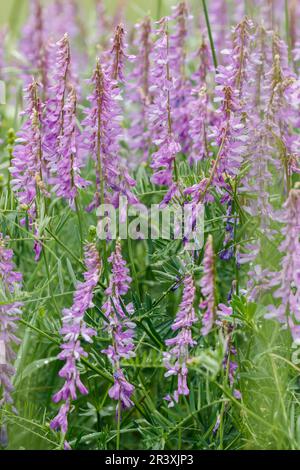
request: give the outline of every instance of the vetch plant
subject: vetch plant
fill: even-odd
[[[133,450],[148,449],[179,451],[239,449],[299,449],[300,393],[298,379],[300,324],[299,297],[299,197],[300,13],[297,2],[258,0],[251,2],[216,1],[144,2],[134,6],[121,2],[116,10],[105,0],[89,2],[74,0],[31,0],[27,9],[15,8],[7,25],[0,29],[0,96],[0,155],[0,448],[19,449]]]
[[[94,329],[90,328],[85,322],[84,316],[88,308],[92,308],[93,292],[98,283],[101,267],[100,259],[96,247],[92,244],[85,246],[85,262],[87,269],[84,275],[84,282],[78,284],[74,296],[74,302],[72,308],[63,310],[62,328],[60,332],[63,337],[64,341],[61,347],[62,350],[58,357],[61,360],[65,361],[65,364],[59,373],[60,377],[64,378],[65,382],[63,386],[53,397],[53,401],[56,403],[63,401],[64,403],[61,407],[57,416],[52,421],[50,426],[54,429],[60,429],[65,435],[68,428],[68,416],[71,406],[71,401],[77,399],[77,390],[82,394],[87,394],[88,390],[81,381],[80,374],[77,365],[81,357],[86,357],[87,355],[82,346],[80,340],[81,336],[86,342],[91,342],[93,337],[96,333]]]
[[[1,298],[5,302],[0,302],[3,304],[0,308],[1,315],[0,326],[0,381],[2,392],[0,402],[0,408],[6,405],[13,405],[13,398],[12,393],[14,389],[12,379],[16,371],[13,366],[16,355],[13,346],[15,344],[20,344],[21,340],[15,335],[18,327],[18,321],[22,313],[21,311],[22,303],[12,301],[12,296],[20,291],[21,287],[22,277],[21,273],[17,272],[13,263],[13,251],[6,246],[10,239],[4,239],[2,233],[0,236],[0,286]]]

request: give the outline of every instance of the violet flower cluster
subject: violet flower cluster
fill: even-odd
[[[17,144],[14,149],[10,171],[12,179],[11,184],[16,197],[20,205],[28,209],[31,216],[34,218],[36,214],[36,198],[38,189],[43,189],[42,183],[43,179],[43,169],[42,140],[41,127],[42,105],[38,95],[39,85],[34,79],[25,91],[25,97],[27,105],[26,109],[22,114],[26,117],[21,130],[17,135]]]
[[[296,78],[294,73],[290,68],[288,64],[288,53],[287,48],[284,42],[274,34],[272,44],[273,50],[275,51],[273,63],[269,79],[269,90],[270,96],[266,112],[266,119],[270,134],[269,141],[273,148],[279,153],[280,157],[279,161],[275,159],[273,164],[277,170],[282,171],[282,161],[287,160],[284,164],[284,171],[286,191],[289,191],[291,175],[300,172],[299,161],[300,140],[299,135],[295,130],[299,122],[299,110],[300,82]]]
[[[41,0],[30,0],[30,16],[24,28],[20,48],[23,57],[22,64],[23,73],[22,77],[26,84],[30,79],[32,74],[34,74],[43,87],[43,97],[48,100],[49,87],[51,87],[51,80],[53,65],[55,58],[55,43],[67,32],[71,39],[75,40],[79,35],[78,12],[75,0],[56,0],[45,5]],[[73,72],[78,69],[82,59],[80,53],[76,52],[73,58]]]
[[[152,154],[152,160],[151,167],[154,171],[151,181],[156,184],[168,186],[172,185],[173,179],[173,174],[176,156],[182,147],[175,139],[172,128],[171,92],[174,88],[174,83],[170,75],[169,39],[168,26],[168,20],[164,17],[159,23],[159,28],[156,32],[158,37],[155,43],[151,57],[154,66],[152,70],[151,87],[150,89],[153,94],[153,102],[150,108],[150,129],[154,139],[153,143],[157,146],[157,150]]]
[[[71,407],[71,402],[77,399],[77,393],[84,395],[88,394],[88,390],[82,382],[80,376],[78,365],[81,359],[88,356],[82,345],[82,339],[87,342],[92,343],[92,337],[96,335],[95,330],[89,327],[86,323],[84,317],[87,310],[93,307],[93,294],[98,283],[101,271],[101,263],[97,249],[95,245],[91,243],[85,246],[85,263],[87,270],[84,274],[84,281],[77,284],[72,307],[63,310],[62,327],[60,332],[64,341],[61,347],[62,351],[57,357],[65,363],[58,375],[65,380],[62,388],[52,397],[55,403],[63,402],[57,415],[51,422],[51,428],[55,430],[60,429],[64,435],[68,429],[68,417]]]
[[[27,106],[25,110],[22,114],[26,116],[25,121],[17,136],[16,145],[13,152],[13,156],[9,170],[11,174],[11,186],[18,201],[22,209],[26,210],[29,216],[29,225],[33,230],[35,237],[34,245],[35,261],[39,260],[42,250],[42,246],[38,240],[39,232],[37,225],[37,211],[38,207],[37,200],[41,196],[44,198],[49,196],[44,180],[45,164],[42,147],[42,111],[43,107],[38,95],[39,89],[39,84],[34,80],[26,90],[26,96]],[[21,219],[21,223],[25,224],[25,219]]]
[[[120,137],[119,116],[119,109],[117,102],[119,96],[119,90],[114,86],[114,82],[110,79],[109,74],[106,69],[102,67],[98,58],[93,75],[90,82],[93,87],[93,92],[88,98],[92,106],[86,112],[87,115],[82,124],[84,128],[83,137],[83,143],[96,163],[96,176],[97,190],[93,204],[94,206],[109,199],[112,194],[108,193],[117,187],[119,174],[118,159],[119,146],[118,141]]]
[[[129,359],[135,356],[133,339],[134,335],[135,324],[129,317],[133,312],[133,306],[129,303],[125,308],[121,297],[127,294],[132,280],[129,274],[129,270],[126,266],[126,262],[122,256],[120,241],[117,241],[115,250],[110,257],[109,260],[112,266],[112,273],[109,285],[105,292],[108,298],[102,308],[107,321],[106,329],[111,337],[112,343],[108,348],[102,351],[109,359],[113,367],[113,371],[114,383],[108,392],[110,397],[118,402],[117,411],[119,417],[120,407],[125,408],[131,407],[133,403],[131,398],[135,387],[126,380],[121,363],[122,359]]]
[[[12,379],[15,374],[14,361],[16,357],[14,346],[20,344],[21,340],[15,335],[18,328],[18,321],[22,313],[21,311],[22,303],[16,301],[12,301],[13,296],[17,297],[21,289],[22,279],[22,274],[15,271],[15,267],[13,261],[13,251],[6,246],[10,238],[5,238],[0,233],[0,292],[1,296],[0,315],[0,387],[2,391],[0,398],[0,408],[6,404],[13,405],[13,400],[12,393],[14,389]]]
[[[127,45],[125,42],[125,35],[126,33],[122,24],[119,24],[116,28],[111,50],[109,51],[110,59],[109,74],[111,79],[115,81],[123,84],[125,79],[124,74],[124,68],[126,60],[133,60],[136,56],[126,54]]]
[[[169,370],[165,373],[165,377],[173,376],[173,375],[177,376],[177,388],[172,395],[167,395],[165,399],[169,402],[169,407],[173,407],[175,403],[174,402],[178,403],[180,395],[189,395],[189,389],[187,384],[189,349],[196,345],[196,341],[192,338],[192,326],[197,320],[194,307],[195,293],[195,288],[192,275],[187,274],[184,279],[184,286],[182,300],[174,322],[172,326],[172,330],[177,332],[177,336],[166,340],[165,342],[168,347],[170,347],[169,351],[163,353],[164,359],[164,366]]]
[[[141,154],[143,160],[147,160],[150,153],[151,141],[151,136],[149,128],[149,109],[152,99],[152,95],[150,91],[150,72],[152,65],[150,61],[150,57],[153,47],[151,36],[152,30],[150,18],[146,17],[142,22],[136,25],[136,36],[135,45],[138,51],[136,57],[128,86],[130,101],[133,107],[132,116],[132,123],[129,129],[129,144],[132,151],[137,154],[135,159],[139,162],[139,154]]]
[[[228,191],[230,187],[228,178],[236,178],[239,173],[245,158],[247,150],[248,135],[247,122],[245,122],[243,104],[241,100],[241,96],[243,91],[243,86],[246,76],[245,72],[248,56],[247,52],[252,24],[246,18],[234,29],[233,48],[221,51],[230,58],[225,66],[219,65],[216,77],[215,102],[220,102],[222,106],[216,111],[214,122],[209,137],[217,149],[215,160],[213,163],[209,180],[209,186],[212,184],[218,191],[224,194],[222,202],[229,200]]]
[[[243,107],[240,99],[242,94],[245,77],[245,71],[247,56],[247,46],[249,39],[249,31],[251,24],[245,19],[235,28],[234,45],[233,49],[229,49],[222,51],[228,55],[229,63],[225,66],[219,66],[216,78],[217,84],[215,101],[221,102],[221,106],[217,112],[217,122],[212,131],[211,138],[213,139],[218,150],[215,163],[212,170],[213,174],[212,180],[217,188],[227,187],[224,176],[235,177],[237,176],[244,160],[247,149],[248,135],[247,127],[242,118]]]
[[[43,10],[42,5],[40,0],[32,0],[30,3],[30,17],[24,28],[20,48],[23,55],[26,61],[26,66],[24,67],[24,78],[26,83],[30,80],[32,72],[29,72],[33,69],[35,73],[39,73],[39,79],[42,84],[45,91],[47,90],[48,82],[48,61],[49,45],[47,39],[45,28],[45,16]]]
[[[284,238],[279,249],[284,254],[281,263],[281,269],[272,280],[272,286],[278,286],[273,295],[280,302],[278,306],[269,306],[268,318],[276,318],[284,325],[290,328],[293,338],[296,343],[300,343],[300,296],[299,283],[300,261],[300,244],[299,240],[300,230],[300,189],[292,189],[287,200],[284,205],[282,220],[285,224],[282,233]]]
[[[30,18],[24,30],[20,47],[23,58],[21,78],[27,83],[33,73],[35,77],[26,89],[24,118],[13,153],[10,168],[10,183],[21,210],[26,211],[30,230],[34,233],[36,262],[41,254],[40,213],[45,226],[54,214],[44,201],[50,187],[59,199],[64,198],[74,209],[80,191],[90,184],[81,177],[81,170],[90,156],[93,160],[95,184],[94,198],[87,211],[109,202],[118,209],[120,196],[125,196],[130,205],[139,203],[134,191],[136,183],[127,168],[133,166],[139,178],[143,171],[138,190],[142,196],[157,195],[155,189],[144,190],[150,183],[167,188],[161,207],[173,202],[196,209],[215,202],[214,223],[226,211],[225,235],[220,254],[221,260],[230,260],[236,253],[236,267],[249,263],[247,301],[254,301],[267,290],[273,290],[275,301],[268,309],[267,318],[274,318],[291,331],[294,342],[300,344],[300,298],[299,294],[300,250],[300,189],[291,189],[299,172],[300,138],[299,130],[300,84],[299,76],[300,40],[297,25],[300,8],[295,1],[285,5],[291,34],[287,45],[279,36],[284,1],[256,0],[235,5],[232,18],[238,22],[229,35],[229,9],[226,0],[209,1],[208,10],[219,65],[216,69],[215,86],[213,62],[204,23],[197,37],[197,54],[189,56],[187,45],[191,19],[185,0],[173,9],[173,14],[158,21],[154,32],[148,16],[133,31],[135,56],[129,55],[125,29],[119,21],[123,13],[121,6],[112,22],[104,13],[102,1],[97,1],[98,23],[103,29],[91,38],[80,20],[79,4],[72,0],[55,0],[49,6],[38,0],[32,0]],[[93,305],[93,297],[101,272],[101,264],[95,244],[85,246],[85,280],[77,284],[72,307],[63,311],[61,335],[64,340],[58,358],[65,362],[59,374],[65,383],[52,399],[61,404],[60,409],[50,428],[67,433],[72,401],[89,392],[80,377],[80,361],[88,357],[82,341],[91,342],[96,333],[85,321],[85,314]],[[117,241],[115,249],[108,260],[111,265],[111,275],[102,306],[109,343],[102,351],[111,363],[114,382],[107,394],[118,403],[117,416],[119,420],[121,409],[133,406],[134,385],[130,383],[125,371],[126,363],[135,356],[133,306],[123,302],[131,287],[130,272],[122,255],[121,242]],[[197,320],[195,308],[196,291],[192,272],[184,275],[182,300],[171,329],[175,336],[166,340],[167,351],[162,357],[167,376],[177,377],[177,387],[166,399],[170,407],[189,394],[188,371],[191,350],[196,344],[192,331]],[[22,304],[12,300],[20,288],[22,277],[16,272],[12,261],[13,253],[6,246],[7,241],[0,234],[0,290],[6,303],[0,306],[0,384],[3,390],[2,404],[12,404],[12,386],[15,334]],[[227,343],[223,365],[235,397],[242,398],[236,387],[237,363],[231,305],[217,304],[213,237],[209,235],[204,250],[202,265],[200,313],[202,322],[201,335],[206,338],[217,324],[223,331]],[[281,215],[283,240],[279,248],[282,258],[279,272],[273,272],[258,263],[263,244],[254,239],[262,233],[265,241],[276,242],[277,203],[277,186],[282,188],[285,201]],[[116,27],[109,51],[101,54],[89,83],[91,90],[82,126],[77,121],[77,97],[85,99],[85,88],[78,86],[75,70],[85,71],[90,58],[85,49],[95,51],[99,46],[106,50],[110,26]],[[244,226],[251,240],[248,244],[236,229],[244,214],[253,218],[259,228],[253,237]],[[263,18],[262,24],[256,24],[243,14],[253,9],[259,10]],[[81,35],[84,57],[76,46],[75,65],[70,53],[70,40],[79,45]],[[4,66],[4,53],[0,50],[0,80]],[[122,157],[132,151],[135,161]],[[201,62],[194,67],[195,55]],[[193,211],[192,228],[197,219]],[[237,283],[236,291],[243,292]]]
[[[70,81],[70,68],[71,60],[69,39],[66,33],[56,46],[56,56],[55,71],[53,75],[53,81],[50,88],[50,96],[46,104],[46,110],[44,124],[45,135],[43,140],[43,144],[49,163],[49,169],[51,173],[56,173],[56,166],[60,156],[58,151],[59,139],[64,133],[64,110],[65,102],[69,87]]]
[[[212,32],[215,48],[218,54],[225,48],[229,40],[228,33],[228,8],[227,3],[222,0],[215,0],[212,2],[208,2],[208,8],[210,23],[214,25]],[[200,23],[201,30],[203,30],[206,25]],[[219,54],[218,60],[221,60],[221,56]]]
[[[247,164],[249,168],[242,181],[242,187],[238,190],[242,194],[252,195],[246,199],[245,210],[253,216],[258,216],[262,230],[272,238],[274,234],[271,228],[272,220],[276,218],[276,213],[270,200],[270,189],[274,183],[273,175],[275,170],[281,180],[283,174],[285,185],[285,189],[288,193],[292,174],[299,172],[298,156],[299,152],[299,135],[293,130],[298,126],[299,84],[289,66],[287,47],[276,33],[267,32],[261,27],[257,27],[253,38],[259,45],[258,50],[252,50],[249,55],[247,75],[249,85],[244,94],[244,99],[248,104],[246,108],[247,112],[249,132],[251,139],[248,145],[248,151]],[[259,266],[257,259],[249,274],[249,294],[252,298],[257,293],[266,290],[273,283],[273,276],[270,271]],[[259,241],[257,241],[255,249],[251,248],[252,253],[260,254]],[[247,262],[244,255],[242,262]],[[273,157],[278,154],[278,158]]]
[[[80,31],[79,18],[78,4],[73,0],[56,0],[45,5],[45,11],[44,15],[47,20],[45,24],[46,31],[49,37],[55,41],[59,40],[67,31],[71,39],[76,39],[82,31]]]
[[[118,103],[120,99],[120,93],[115,81],[110,78],[110,74],[106,67],[101,65],[99,59],[90,82],[93,87],[93,92],[88,98],[92,106],[86,112],[86,117],[82,124],[84,128],[82,140],[84,147],[95,161],[96,169],[96,178],[97,190],[93,201],[89,208],[90,210],[104,202],[112,202],[118,208],[120,194],[126,196],[130,205],[138,202],[131,189],[136,183],[123,168],[119,154],[120,150],[120,146],[119,142],[122,134],[122,130],[120,124],[120,109]]]
[[[79,189],[85,188],[89,183],[80,176],[80,169],[83,165],[83,163],[79,156],[78,142],[80,138],[80,134],[76,122],[76,110],[77,100],[75,88],[72,88],[69,93],[64,104],[63,110],[64,116],[64,131],[58,138],[58,143],[57,152],[59,156],[56,165],[52,164],[52,171],[56,174],[54,190],[58,197],[62,197],[69,201],[70,206],[73,207]]]
[[[172,91],[170,89],[170,102],[174,118],[172,124],[172,129],[176,138],[180,145],[183,153],[189,153],[191,144],[189,129],[190,120],[189,107],[189,103],[191,92],[190,82],[187,78],[186,65],[187,49],[187,35],[188,29],[191,25],[189,19],[191,19],[188,13],[187,4],[183,1],[173,8],[173,13],[171,18],[175,23],[175,29],[169,38],[169,49],[168,53],[169,57],[170,76],[173,83]]]
[[[107,8],[106,8],[104,0],[97,0],[96,10],[97,12],[97,25],[99,28],[97,27],[97,35],[99,34],[99,30],[102,37],[101,38],[105,45],[105,37],[108,33],[109,30],[111,26],[110,18],[108,14],[107,13]]]
[[[197,54],[200,60],[200,65],[193,77],[196,82],[195,87],[191,90],[191,94],[188,105],[189,121],[189,133],[191,144],[190,155],[189,160],[190,164],[195,163],[209,157],[208,142],[209,110],[209,103],[207,86],[208,76],[211,66],[210,56],[207,44],[203,38],[198,54]]]

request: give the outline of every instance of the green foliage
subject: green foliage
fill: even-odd
[[[233,315],[224,319],[224,325],[215,327],[208,337],[200,336],[201,314],[197,308],[198,322],[193,327],[193,335],[198,341],[188,365],[190,394],[172,408],[168,408],[164,398],[174,387],[174,378],[166,378],[162,360],[165,342],[173,334],[170,329],[181,299],[183,276],[192,269],[197,288],[203,273],[203,248],[194,257],[184,253],[181,241],[153,240],[123,241],[122,248],[133,279],[132,288],[125,299],[134,303],[133,319],[136,324],[136,357],[121,363],[136,389],[133,408],[123,413],[119,432],[115,416],[115,405],[107,394],[112,381],[112,369],[107,359],[101,352],[108,342],[102,310],[110,270],[106,255],[112,251],[115,243],[99,244],[99,250],[103,259],[103,275],[95,293],[94,305],[88,312],[86,320],[97,332],[94,342],[87,346],[88,358],[80,362],[81,377],[89,390],[88,397],[80,397],[72,405],[68,438],[73,449],[114,449],[120,433],[121,449],[300,449],[300,430],[299,349],[291,345],[290,334],[273,321],[264,318],[269,300],[268,295],[262,296],[258,303],[249,302],[244,294],[246,285],[243,265],[238,272],[233,260],[225,261],[218,257],[223,248],[226,211],[218,196],[205,210],[205,236],[213,234],[217,278],[216,295],[218,301],[226,302],[229,292],[233,289],[232,301]],[[44,212],[39,211],[39,232],[44,254],[38,263],[34,262],[33,251],[34,236],[29,227],[28,215],[19,208],[10,189],[8,169],[16,133],[20,126],[21,93],[17,86],[14,105],[10,103],[3,114],[0,132],[3,140],[0,150],[0,232],[10,237],[10,247],[14,250],[17,269],[24,274],[24,289],[13,298],[24,303],[19,335],[22,339],[15,365],[17,373],[14,380],[16,415],[4,406],[0,412],[0,423],[8,426],[10,449],[62,449],[63,437],[49,429],[49,423],[57,411],[57,405],[52,402],[52,396],[62,383],[57,374],[62,364],[57,358],[61,341],[60,333],[62,309],[70,306],[77,281],[81,280],[84,270],[81,239],[90,241],[95,238],[96,215],[87,213],[84,209],[93,197],[93,186],[80,194],[80,203],[76,213],[60,200],[54,198]],[[264,233],[259,233],[258,222],[249,218],[243,210],[242,197],[233,192],[235,217],[239,217],[241,224],[234,234],[233,249],[241,248],[259,234],[262,245],[262,265],[277,269],[281,256],[278,250],[278,242],[267,240]],[[141,202],[148,206],[161,201],[165,191],[151,183],[149,165],[140,165],[135,175],[137,182],[135,190]],[[178,168],[180,180],[191,187],[207,172],[207,164],[202,162],[192,168],[181,159]],[[229,383],[227,354],[228,328],[233,328],[232,341],[237,352],[238,371],[234,385]],[[149,4],[140,3],[130,7],[135,16],[143,13]],[[95,180],[93,165],[89,164],[85,171],[89,180]],[[0,305],[13,301],[1,294]],[[235,398],[235,389],[240,390],[242,398]],[[122,151],[129,153],[125,144]],[[279,197],[274,187],[274,198]],[[197,307],[200,300],[198,288]]]

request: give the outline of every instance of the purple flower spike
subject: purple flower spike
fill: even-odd
[[[114,385],[109,391],[109,396],[116,400],[121,400],[121,404],[123,408],[128,408],[132,406],[131,396],[134,391],[134,386],[127,381],[121,368],[120,362],[122,358],[129,359],[135,356],[133,339],[134,335],[135,323],[128,318],[125,314],[120,300],[120,296],[124,295],[128,292],[131,281],[126,263],[122,256],[120,242],[118,241],[114,252],[108,260],[112,265],[112,274],[109,285],[105,293],[109,297],[102,308],[105,315],[108,321],[106,328],[112,339],[112,344],[107,349],[102,351],[112,363],[114,371]],[[131,303],[126,308],[129,315],[134,311]]]
[[[212,330],[215,317],[215,275],[214,260],[213,243],[213,239],[210,234],[205,246],[203,264],[203,275],[200,283],[203,300],[200,304],[200,309],[203,310],[202,325],[201,333],[205,336]]]
[[[26,97],[27,107],[23,113],[26,118],[21,131],[18,134],[17,144],[14,150],[10,171],[12,177],[11,184],[16,197],[20,204],[26,207],[29,211],[30,216],[34,218],[36,212],[35,207],[35,201],[38,189],[45,193],[42,174],[43,174],[41,120],[42,106],[38,96],[39,84],[34,80],[26,90]]]
[[[195,289],[192,276],[188,274],[184,279],[184,287],[182,300],[174,322],[172,326],[172,331],[179,331],[176,337],[166,340],[166,345],[171,347],[169,351],[164,353],[164,365],[168,370],[165,374],[165,378],[176,374],[178,381],[177,389],[174,393],[172,398],[169,394],[166,399],[169,403],[169,407],[174,406],[174,400],[177,404],[180,395],[188,395],[189,393],[187,382],[188,369],[187,364],[189,357],[189,348],[195,346],[196,344],[192,337],[192,326],[197,320],[193,306],[195,295]]]
[[[97,0],[96,11],[97,9],[97,23],[99,26],[100,32],[102,36],[105,36],[109,30],[110,26],[111,26],[109,14],[108,16],[107,12],[107,8],[106,8],[104,0]],[[97,29],[97,34],[98,32],[98,27]]]
[[[173,169],[175,173],[175,159],[177,154],[181,149],[180,144],[175,140],[172,129],[171,92],[174,88],[174,83],[171,78],[170,73],[169,40],[169,35],[167,27],[167,19],[163,18],[159,23],[159,28],[157,32],[158,38],[155,43],[152,55],[152,61],[154,65],[152,72],[151,82],[152,84],[150,90],[153,95],[153,102],[150,107],[150,112],[149,119],[150,129],[154,138],[154,144],[158,147],[157,151],[153,153],[151,167],[154,171],[151,181],[156,184],[170,186],[173,181]]]
[[[220,116],[219,124],[213,130],[211,136],[214,140],[215,144],[218,149],[217,160],[213,168],[212,182],[216,187],[221,188],[226,187],[224,176],[225,174],[233,178],[238,175],[241,166],[247,149],[246,144],[248,140],[248,133],[245,125],[241,120],[239,103],[236,91],[229,85],[222,85],[216,89],[222,103],[222,105],[218,112]]]
[[[92,106],[86,112],[87,115],[82,124],[84,128],[82,143],[83,147],[90,153],[96,164],[96,182],[97,188],[94,200],[90,207],[93,208],[104,202],[112,202],[117,208],[119,201],[119,195],[122,194],[128,198],[130,203],[136,203],[137,201],[130,188],[135,185],[135,181],[129,176],[119,156],[120,148],[119,140],[122,134],[120,108],[118,102],[120,99],[120,92],[111,79],[106,69],[102,67],[99,60],[97,60],[97,65],[90,82],[93,86],[93,92],[88,98]]]
[[[132,280],[129,274],[129,270],[126,265],[126,261],[123,259],[121,251],[121,246],[118,241],[115,252],[112,254],[108,260],[112,265],[112,277],[109,286],[106,291],[106,295],[117,297],[124,295],[128,292],[130,284],[131,284]]]
[[[216,123],[209,138],[212,138],[217,149],[217,156],[213,166],[211,178],[211,183],[219,189],[228,187],[225,181],[227,175],[233,179],[238,175],[247,152],[248,132],[247,123],[243,114],[245,111],[241,98],[246,80],[246,66],[248,62],[248,52],[252,23],[245,18],[234,30],[234,40],[233,49],[224,49],[222,53],[229,57],[227,66],[219,65],[216,78],[217,84],[215,101],[222,103],[216,114]],[[226,195],[222,202],[226,199]]]
[[[133,406],[134,404],[131,399],[131,397],[134,391],[134,386],[129,383],[124,376],[123,371],[120,369],[114,373],[114,385],[110,389],[108,393],[111,398],[117,401],[121,400],[120,401],[123,409],[129,408]]]
[[[208,111],[208,107],[207,76],[211,68],[211,60],[208,47],[204,39],[203,38],[198,54],[200,61],[200,65],[193,78],[197,81],[197,86],[191,90],[191,94],[188,105],[190,119],[189,130],[189,134],[191,142],[191,153],[189,160],[191,164],[208,157],[208,137],[207,133],[209,112]]]
[[[27,106],[25,110],[22,114],[26,116],[26,119],[21,130],[18,134],[17,144],[14,150],[10,170],[12,178],[11,183],[12,188],[19,203],[24,209],[28,211],[30,228],[32,228],[36,236],[38,236],[38,228],[35,227],[36,223],[37,196],[41,194],[46,197],[49,197],[44,181],[45,162],[43,157],[41,124],[42,116],[42,106],[38,95],[39,85],[34,79],[26,90],[26,96]],[[34,246],[35,260],[39,260],[42,248],[38,240],[35,240]]]
[[[57,161],[58,161],[60,156],[58,148],[59,144],[59,138],[64,132],[65,123],[64,122],[64,106],[70,83],[70,68],[71,60],[69,40],[68,36],[66,33],[63,38],[56,44],[56,59],[55,70],[52,84],[49,91],[50,96],[46,105],[46,115],[44,121],[45,136],[43,144],[49,163],[49,168],[51,173],[55,173]]]
[[[129,85],[128,85],[130,100],[133,106],[137,108],[132,114],[132,124],[129,130],[129,144],[133,152],[139,152],[144,160],[148,158],[151,145],[151,136],[149,130],[149,106],[152,99],[152,95],[150,91],[150,70],[151,66],[150,57],[153,47],[151,39],[151,23],[150,18],[146,17],[140,24],[136,25],[137,33],[135,44],[138,50],[137,56],[134,65],[134,69],[131,74]],[[134,164],[139,163],[138,159]]]
[[[119,95],[118,89],[113,86],[108,74],[102,67],[99,60],[97,60],[96,68],[90,81],[93,86],[93,90],[92,95],[88,97],[92,107],[87,112],[87,116],[82,124],[84,128],[83,139],[83,144],[95,161],[96,165],[96,172],[97,190],[95,200],[97,205],[101,202],[108,199],[110,190],[117,186],[118,176],[118,154],[119,148],[118,141],[121,132],[118,121],[119,113],[119,109],[116,103]]]
[[[125,35],[126,33],[122,24],[119,24],[116,28],[114,37],[112,47],[110,51],[111,59],[111,64],[109,68],[109,72],[111,79],[117,82],[124,83],[124,67],[126,59],[133,60],[135,56],[130,56],[126,54],[127,45],[124,41]]]
[[[208,99],[207,90],[205,84],[199,88],[192,91],[192,97],[189,103],[189,114],[191,117],[190,121],[189,134],[192,142],[191,155],[189,158],[190,163],[194,163],[208,157],[208,142],[207,131]]]
[[[76,122],[76,106],[77,102],[75,90],[72,88],[67,97],[64,107],[64,132],[58,137],[58,150],[59,158],[55,167],[52,165],[52,169],[55,173],[57,175],[55,179],[56,183],[54,189],[58,197],[62,197],[69,201],[70,206],[73,207],[75,199],[78,193],[78,189],[85,188],[89,183],[80,177],[80,169],[82,165],[78,155],[78,147],[79,131]]]
[[[43,45],[44,37],[44,21],[42,8],[40,0],[32,0],[30,3],[30,9],[29,18],[27,23],[24,27],[21,44],[21,50],[28,61],[31,67],[39,68],[41,64],[40,65],[41,56],[40,56]]]
[[[25,81],[27,84],[31,76],[30,70],[35,70],[35,73],[39,74],[39,79],[43,87],[44,95],[46,95],[48,86],[48,81],[49,65],[48,61],[49,57],[49,46],[45,29],[46,24],[44,11],[40,0],[32,0],[30,3],[30,14],[29,19],[24,28],[20,48],[28,64],[25,68]]]
[[[6,247],[6,243],[9,239],[4,239],[0,233],[0,290],[2,303],[7,302],[0,306],[0,386],[2,389],[2,395],[0,401],[0,409],[5,404],[13,405],[12,393],[14,389],[12,382],[12,378],[16,372],[13,365],[16,355],[14,351],[13,345],[21,343],[15,334],[18,327],[18,321],[21,315],[21,302],[16,302],[10,303],[9,299],[13,295],[17,296],[19,290],[21,289],[22,275],[14,270],[14,265],[12,260],[14,252]]]
[[[279,250],[284,254],[281,264],[281,270],[272,281],[272,286],[279,286],[274,294],[275,298],[280,299],[280,303],[278,307],[270,306],[268,317],[274,317],[284,324],[288,324],[295,342],[300,344],[300,291],[299,287],[300,277],[300,244],[299,240],[300,230],[300,190],[292,189],[284,206],[284,211],[282,221],[286,224],[282,231],[284,238]]]
[[[84,274],[84,281],[77,284],[72,307],[63,310],[62,327],[61,332],[64,342],[61,347],[62,351],[58,356],[59,359],[65,361],[65,364],[59,372],[59,376],[65,379],[64,386],[53,396],[53,400],[56,404],[61,401],[65,402],[61,407],[57,416],[52,420],[50,425],[52,429],[60,429],[65,434],[68,428],[68,415],[71,405],[71,401],[77,399],[77,389],[81,394],[86,395],[88,391],[81,381],[79,372],[77,368],[77,364],[82,357],[88,357],[81,344],[81,338],[85,341],[92,342],[92,337],[96,334],[95,330],[87,326],[84,319],[84,315],[89,308],[93,307],[93,293],[98,284],[101,268],[101,264],[98,252],[94,244],[85,245],[85,263],[87,270]]]
[[[45,8],[45,16],[47,20],[45,27],[49,36],[54,38],[54,42],[61,38],[67,31],[71,39],[75,39],[83,31],[80,30],[79,21],[80,23],[78,7],[76,0],[57,0],[48,3]]]
[[[171,19],[175,20],[176,24],[174,33],[170,35],[169,48],[169,55],[170,71],[174,85],[171,95],[171,105],[173,113],[176,117],[173,121],[173,130],[176,137],[181,146],[183,153],[188,153],[190,149],[191,143],[189,132],[190,117],[189,108],[189,104],[191,92],[190,82],[187,78],[186,73],[186,54],[187,56],[186,43],[187,35],[189,24],[188,25],[189,16],[186,2],[183,1],[173,8],[173,14]]]
[[[208,4],[209,16],[211,24],[213,24],[212,32],[216,51],[221,51],[224,47],[224,45],[228,39],[228,27],[227,29],[228,21],[228,11],[227,2],[224,0],[215,0],[212,2],[207,2]]]

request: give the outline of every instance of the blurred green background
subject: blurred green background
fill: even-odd
[[[131,19],[139,18],[148,13],[154,18],[159,14],[170,13],[170,6],[179,3],[175,0],[105,0],[104,3],[108,11],[111,12],[115,11],[118,5],[122,3],[126,6],[126,16]],[[27,10],[30,0],[0,0],[0,24],[14,23],[18,23],[25,14]],[[96,5],[96,0],[80,0],[76,2],[81,5],[81,8],[91,9]],[[47,3],[47,0],[46,0],[42,3]],[[188,3],[194,3],[193,1]]]

